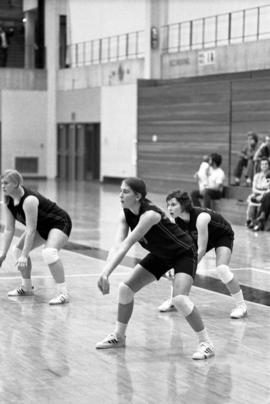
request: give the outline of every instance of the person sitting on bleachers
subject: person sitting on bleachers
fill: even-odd
[[[206,186],[201,190],[192,190],[191,195],[192,201],[194,206],[201,206],[200,198],[203,200],[203,207],[211,209],[211,201],[221,199],[223,195],[224,185],[226,176],[222,168],[220,167],[222,162],[222,156],[217,153],[212,153],[209,157],[209,166],[210,164],[209,171]]]
[[[194,175],[194,178],[197,180],[200,193],[201,192],[203,192],[203,190],[207,187],[208,183],[209,170],[210,168],[209,161],[209,157],[208,155],[204,155],[202,161],[198,170]]]
[[[266,158],[262,158],[260,162],[260,172],[255,174],[254,177],[252,187],[252,193],[247,199],[248,206],[247,209],[247,220],[246,224],[249,229],[254,228],[256,220],[257,211],[259,210],[264,195],[270,190],[269,186],[269,182],[267,178],[269,174],[269,160]]]
[[[260,170],[260,161],[264,158],[268,159],[270,162],[270,135],[266,135],[263,142],[261,144],[257,150],[254,155],[254,167],[255,173],[259,172]]]
[[[254,155],[257,149],[258,145],[258,135],[254,132],[247,132],[247,142],[241,151],[238,161],[234,170],[234,185],[239,186],[241,182],[241,179],[244,168],[246,168],[245,176],[246,182],[245,186],[249,186],[252,184],[254,168]]]

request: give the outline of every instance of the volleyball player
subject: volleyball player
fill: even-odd
[[[109,277],[133,245],[138,241],[149,253],[135,267],[133,272],[119,286],[118,309],[118,316],[114,332],[95,345],[97,349],[119,348],[125,346],[127,326],[132,314],[134,302],[134,295],[141,289],[152,282],[161,278],[172,266],[175,271],[173,298],[174,305],[181,311],[192,328],[197,335],[199,342],[198,348],[191,358],[196,359],[205,359],[214,355],[214,348],[198,311],[189,297],[189,293],[194,279],[197,263],[197,252],[192,238],[169,219],[163,211],[149,201],[146,197],[147,192],[145,183],[140,179],[135,177],[131,177],[124,180],[121,185],[120,200],[123,209],[120,214],[118,230],[115,243],[110,251],[106,262],[98,281],[98,286],[103,294],[109,293],[110,288]]]
[[[234,238],[234,233],[231,226],[228,222],[222,215],[207,208],[193,207],[191,199],[187,192],[182,192],[178,190],[169,194],[166,198],[167,205],[169,213],[178,225],[189,233],[197,244],[198,248],[198,263],[206,253],[214,248],[216,255],[216,269],[220,279],[225,285],[234,300],[235,306],[229,315],[233,319],[239,319],[247,316],[247,307],[244,300],[242,291],[236,278],[229,268],[233,246]],[[175,310],[175,306],[172,297],[164,302],[159,307],[159,311],[164,312]]]
[[[43,244],[42,255],[45,262],[48,265],[57,287],[57,295],[49,301],[49,304],[54,305],[67,303],[69,299],[65,278],[64,269],[62,262],[59,256],[59,251],[66,243],[69,237],[72,225],[70,217],[67,213],[56,204],[37,192],[23,186],[23,179],[21,174],[15,170],[6,170],[2,177],[2,189],[4,196],[4,205],[6,220],[4,235],[4,244],[2,253],[0,257],[0,267],[5,259],[14,237],[16,220],[26,226],[23,234],[12,250],[15,261],[22,278],[22,283],[20,287],[12,291],[8,292],[8,296],[18,296],[22,297],[32,295],[33,291],[31,276],[31,270],[32,266],[29,254],[35,248]]]

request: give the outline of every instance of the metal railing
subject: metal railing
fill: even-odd
[[[165,53],[170,53],[215,47],[252,41],[270,38],[270,5],[267,5],[228,13],[168,25],[162,27],[162,35],[164,44],[162,51]]]
[[[60,65],[62,68],[67,67],[78,67],[87,65],[104,63],[121,60],[132,58],[138,58],[144,56],[144,31],[137,31],[130,33],[108,37],[69,45],[64,49],[60,49],[62,63]]]

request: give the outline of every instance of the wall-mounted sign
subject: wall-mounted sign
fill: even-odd
[[[198,64],[201,65],[208,65],[215,64],[216,56],[216,51],[214,50],[206,50],[208,51],[204,51],[198,52]]]
[[[169,65],[171,66],[186,65],[190,64],[190,60],[187,56],[186,58],[182,58],[170,60]]]

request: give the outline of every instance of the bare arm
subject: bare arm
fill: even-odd
[[[208,225],[211,219],[211,217],[208,213],[204,212],[202,212],[197,218],[196,225],[198,233],[198,242],[197,240],[198,248],[198,262],[201,262],[200,261],[205,254],[206,252],[208,241],[209,236],[208,229]]]
[[[4,212],[6,221],[4,234],[3,238],[4,238],[3,242],[3,246],[2,253],[0,259],[0,266],[1,266],[6,257],[7,253],[9,249],[14,236],[15,230],[15,219],[5,204],[4,207]]]
[[[25,257],[27,259],[33,245],[34,240],[36,231],[37,229],[38,207],[39,203],[38,199],[34,196],[31,195],[26,198],[23,204],[23,209],[25,214],[26,222],[26,228],[25,233],[26,235],[22,252],[21,257]]]
[[[148,211],[143,214],[140,219],[136,227],[127,235],[127,226],[124,215],[122,216],[120,225],[119,229],[119,237],[118,241],[110,251],[101,275],[98,282],[98,286],[103,294],[109,293],[109,285],[108,278],[117,266],[122,260],[131,247],[145,235],[153,226],[159,222],[161,217],[159,213],[152,211]]]
[[[266,143],[264,141],[259,147],[254,154],[253,160],[255,161],[259,159],[261,156],[261,152],[264,147],[265,147]]]

